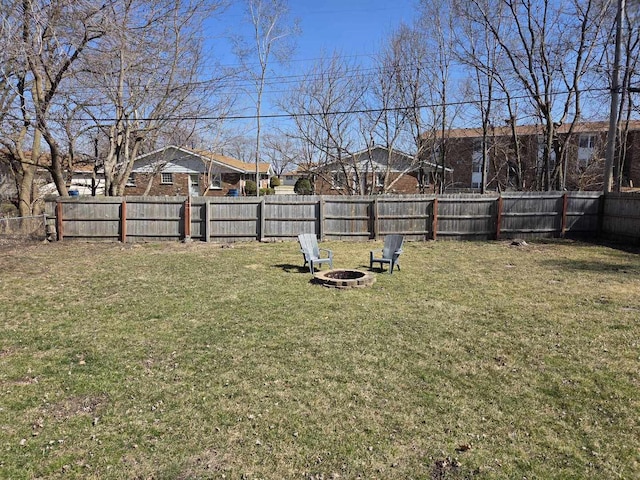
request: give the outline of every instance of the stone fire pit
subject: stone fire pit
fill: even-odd
[[[321,284],[326,287],[338,288],[342,289],[349,288],[360,288],[370,286],[374,283],[376,279],[374,275],[370,273],[358,270],[346,269],[334,269],[326,271],[314,273],[315,282]]]

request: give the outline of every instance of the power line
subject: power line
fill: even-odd
[[[439,109],[457,106],[471,105],[478,104],[481,100],[475,99],[452,102],[427,104],[411,106],[390,107],[343,110],[328,112],[304,112],[260,115],[200,116],[165,116],[142,118],[136,119],[143,122],[154,121],[207,121],[240,120],[275,119],[287,118],[291,119],[308,117],[325,116],[394,112],[412,110],[435,109]],[[492,101],[497,102],[504,102],[510,100],[526,100],[531,99],[531,95],[512,96],[508,97],[503,97],[493,98]],[[82,121],[115,122],[117,118],[76,118],[72,121]],[[582,93],[593,92],[608,92],[608,88],[601,87],[581,90]],[[564,91],[560,92],[556,92],[556,95],[566,95],[570,93],[569,91]]]

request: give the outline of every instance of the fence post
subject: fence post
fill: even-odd
[[[602,192],[598,206],[598,214],[597,229],[596,236],[600,238],[603,236],[604,230],[604,222],[605,218],[606,206],[607,194]]]
[[[56,204],[56,223],[57,237],[58,241],[63,241],[63,209],[62,204],[59,199]]]
[[[121,204],[120,214],[121,232],[121,237],[120,239],[122,243],[126,243],[127,237],[127,207],[126,200],[123,200]]]
[[[325,205],[324,196],[320,196],[319,203],[319,224],[318,226],[319,230],[318,235],[321,241],[325,240],[324,239],[324,215]]]
[[[378,200],[380,200],[376,197],[373,202],[373,213],[372,211],[373,219],[373,240],[377,240],[379,236],[379,205]]]
[[[438,199],[437,197],[433,200],[432,209],[432,239],[435,240],[437,239],[438,219]]]
[[[561,238],[564,238],[566,233],[567,224],[566,223],[567,218],[568,200],[568,194],[564,193],[562,197],[562,201],[563,203],[562,207],[561,226]]]
[[[204,228],[205,242],[210,242],[211,232],[211,200],[207,197],[205,204],[205,224]]]
[[[265,200],[267,199],[263,196],[258,205],[259,226],[258,237],[258,241],[262,242],[264,239],[264,233],[266,222],[265,216],[266,206]]]
[[[184,213],[184,230],[185,234],[184,238],[184,242],[189,242],[191,239],[191,205],[190,196],[187,196],[187,199],[185,200]]]
[[[503,199],[502,194],[500,194],[497,200],[496,224],[496,240],[500,240],[501,236],[501,228],[503,209]]]

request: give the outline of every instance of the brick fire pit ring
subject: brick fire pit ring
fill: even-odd
[[[326,287],[343,289],[350,288],[361,288],[371,286],[376,280],[375,276],[370,273],[358,270],[350,269],[334,269],[322,272],[318,272],[314,274],[314,281]]]

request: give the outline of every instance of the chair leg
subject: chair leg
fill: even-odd
[[[397,267],[398,270],[400,270],[400,266],[398,262],[394,262],[392,261],[390,265],[390,274],[394,273],[393,272],[394,267]]]

